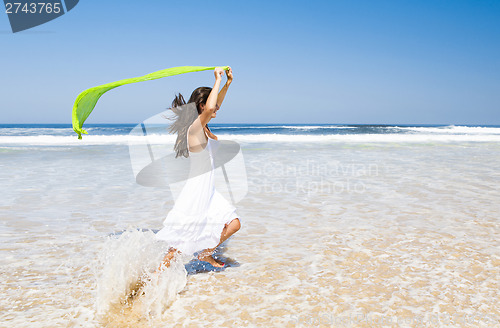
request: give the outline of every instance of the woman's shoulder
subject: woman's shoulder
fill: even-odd
[[[190,154],[202,152],[206,147],[210,139],[205,130],[200,124],[197,125],[195,121],[188,129],[186,138],[188,151]]]

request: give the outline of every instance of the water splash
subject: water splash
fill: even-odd
[[[167,245],[155,239],[153,231],[127,230],[120,234],[109,236],[103,245],[98,255],[98,262],[95,267],[96,287],[96,313],[100,320],[111,326],[119,326],[133,322],[137,324],[148,323],[159,320],[178,297],[178,293],[183,290],[187,282],[187,272],[184,266],[182,257],[178,257],[171,261],[171,266],[158,270],[164,254],[167,250]]]

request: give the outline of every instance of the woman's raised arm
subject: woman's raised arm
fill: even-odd
[[[221,82],[224,71],[221,67],[216,67],[214,71],[215,78],[215,82],[213,87],[206,102],[205,107],[203,111],[200,115],[200,119],[202,126],[205,126],[210,120],[217,107],[217,100]]]
[[[217,100],[217,105],[220,107],[224,99],[229,86],[232,83],[233,77],[232,71],[231,67],[229,67],[226,73],[227,77],[227,79],[226,83],[221,90],[218,95]]]

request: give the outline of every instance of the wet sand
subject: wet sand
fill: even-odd
[[[93,327],[196,327],[204,325],[232,326],[411,327],[491,327],[500,324],[499,302],[500,278],[499,170],[500,155],[498,143],[412,144],[359,144],[342,143],[317,145],[284,143],[280,144],[242,144],[249,182],[249,193],[237,206],[243,225],[240,231],[223,244],[216,254],[231,266],[223,270],[200,270],[199,262],[180,263],[155,281],[148,293],[131,303],[122,302],[125,285],[135,282],[139,275],[150,272],[161,258],[165,246],[153,243],[152,232],[137,229],[159,229],[172,200],[165,190],[136,186],[131,175],[125,147],[96,146],[76,151],[69,148],[46,149],[37,153],[20,150],[4,153],[2,173],[4,203],[1,207],[2,231],[0,247],[2,258],[0,290],[4,296],[0,301],[0,319],[6,327]]]

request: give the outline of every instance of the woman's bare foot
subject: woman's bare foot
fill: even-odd
[[[204,255],[202,254],[198,256],[198,260],[207,262],[211,264],[212,266],[217,267],[224,267],[225,265],[225,263],[217,259],[213,258],[213,256],[209,255]]]
[[[172,261],[176,255],[180,254],[180,252],[174,248],[170,248],[169,252],[165,255],[163,260],[156,271],[157,274],[170,266],[171,259]]]

